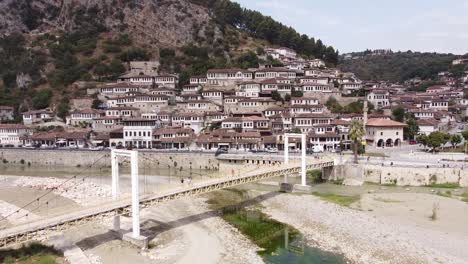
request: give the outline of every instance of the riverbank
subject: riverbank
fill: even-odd
[[[461,201],[436,195],[417,193],[387,193],[383,194],[363,194],[358,202],[354,203],[351,208],[324,201],[319,197],[308,194],[280,194],[262,202],[265,207],[264,211],[274,219],[289,224],[297,229],[306,236],[309,241],[314,241],[320,248],[342,253],[353,262],[360,263],[465,263],[468,256],[465,245],[468,240],[467,213],[468,205]],[[431,219],[434,204],[438,204],[439,210],[437,219]]]

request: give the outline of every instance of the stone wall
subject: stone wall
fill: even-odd
[[[55,165],[60,166],[85,167],[95,163],[95,167],[111,166],[110,157],[110,151],[58,150],[40,150],[18,149],[2,149],[0,152],[0,162],[11,164],[30,164],[36,166],[51,166]],[[191,167],[195,169],[218,170],[222,162],[217,160],[213,153],[168,153],[140,152],[139,159],[140,166],[144,165],[146,166],[183,167],[183,169]],[[123,160],[123,164],[128,163]]]
[[[468,170],[459,168],[415,168],[391,166],[363,165],[348,164],[336,166],[331,170],[324,174],[325,178],[330,180],[345,179],[351,179],[358,180],[362,182],[368,182],[380,184],[395,184],[399,186],[423,186],[433,184],[456,183],[463,187],[468,187]]]

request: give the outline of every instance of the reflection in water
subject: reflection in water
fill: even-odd
[[[347,263],[345,258],[341,255],[336,254],[329,252],[323,251],[319,248],[307,246],[307,241],[301,233],[285,224],[281,223],[270,218],[260,211],[242,208],[234,209],[223,210],[223,218],[235,226],[252,239],[253,242],[263,249],[257,253],[264,258],[266,263],[282,264],[289,263],[304,263],[312,264],[317,263],[334,264]]]

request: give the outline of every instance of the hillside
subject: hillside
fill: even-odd
[[[389,52],[384,54],[374,55],[368,54],[371,52],[351,53],[352,59],[345,59],[342,55],[339,62],[339,68],[345,71],[353,72],[360,78],[364,80],[385,80],[393,82],[401,82],[415,77],[419,77],[423,79],[436,79],[438,72],[445,71],[456,71],[461,69],[453,68],[451,62],[459,56],[451,54],[428,53],[412,52]]]
[[[67,109],[66,104],[68,98],[83,95],[84,91],[70,86],[77,81],[111,81],[127,70],[127,62],[133,60],[161,59],[162,71],[179,74],[183,85],[191,74],[204,74],[208,69],[218,67],[256,67],[260,61],[255,51],[269,45],[289,47],[295,49],[303,56],[321,58],[331,65],[336,65],[338,54],[331,46],[324,45],[320,40],[301,35],[293,29],[257,12],[241,8],[239,4],[224,0],[30,0],[2,0],[0,4],[0,105],[13,105],[20,111],[51,106],[62,109],[64,115]]]

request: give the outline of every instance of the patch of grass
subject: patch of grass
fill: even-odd
[[[56,250],[51,247],[48,247],[38,243],[32,243],[17,249],[0,250],[0,263],[29,264],[55,264],[64,263],[62,253]]]
[[[465,192],[460,195],[461,196],[461,200],[468,203],[468,192]]]
[[[455,153],[463,153],[464,151],[464,150],[463,146],[459,146],[455,148],[447,148],[441,149],[438,151],[442,152]]]
[[[446,191],[444,192],[438,191],[436,194],[443,197],[448,197],[448,198],[452,197],[452,195],[451,191]]]
[[[375,153],[369,152],[371,153],[367,153],[363,154],[363,156],[374,157],[389,157],[383,153]]]
[[[452,189],[456,188],[460,188],[460,185],[457,183],[433,183],[429,185],[427,185],[428,187],[437,188],[448,188]]]
[[[337,204],[339,205],[348,207],[355,202],[359,201],[360,200],[360,196],[345,196],[333,194],[328,194],[316,192],[311,193],[321,198],[322,200]]]
[[[398,203],[403,202],[398,200],[387,199],[379,197],[377,197],[373,199],[376,201],[377,201],[385,203]]]
[[[343,185],[343,181],[345,181],[343,179],[340,179],[331,181],[330,182],[336,185]]]

